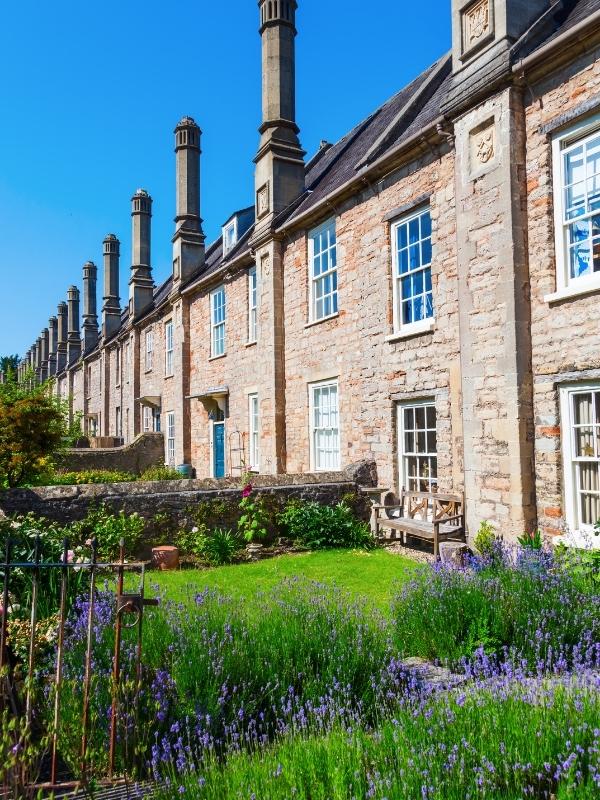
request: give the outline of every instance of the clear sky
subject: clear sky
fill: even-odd
[[[182,115],[192,115],[202,128],[202,210],[207,241],[213,241],[230,212],[253,203],[253,157],[257,149],[260,118],[260,44],[257,0],[189,0],[184,4],[160,0],[105,0],[95,3],[82,0],[3,0],[0,13],[0,354],[24,353],[45,326],[71,283],[81,286],[81,267],[88,258],[99,266],[98,304],[101,308],[102,238],[111,231],[121,239],[121,299],[126,298],[130,258],[130,197],[137,187],[147,188],[153,198],[152,259],[156,284],[169,276],[175,200],[173,130]],[[302,144],[311,156],[322,138],[334,142],[450,48],[450,0],[410,3],[403,0],[299,0],[297,52],[297,116]]]

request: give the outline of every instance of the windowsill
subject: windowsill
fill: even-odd
[[[249,347],[256,346],[257,344],[257,340],[252,340],[254,341],[249,341],[245,343],[245,347]]]
[[[600,276],[589,282],[564,287],[553,293],[544,296],[544,302],[551,304],[556,302],[589,294],[600,291]]]
[[[174,377],[174,373],[171,373],[167,375],[164,375],[164,378],[165,380],[170,379]]]
[[[309,328],[335,318],[339,317],[339,311],[329,315],[321,318],[317,320],[310,321],[304,325],[304,329]]]
[[[223,354],[212,356],[207,360],[210,362],[215,361],[226,357],[227,353],[223,353]]]
[[[145,374],[149,374],[149,373],[153,372],[153,368],[148,368],[145,370]]]
[[[435,327],[435,319],[432,318],[405,326],[399,331],[385,337],[385,341],[391,343],[427,333],[429,333],[433,331]]]

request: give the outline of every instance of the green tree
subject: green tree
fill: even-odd
[[[63,447],[66,428],[64,409],[60,401],[53,395],[51,382],[40,386],[30,386],[10,380],[0,386],[0,486],[13,487],[33,482],[39,475],[47,470],[55,454]]]
[[[16,354],[15,355],[3,356],[0,357],[0,372],[7,376],[16,374],[17,369],[20,361],[20,357]]]

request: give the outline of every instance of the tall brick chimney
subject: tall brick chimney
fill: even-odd
[[[41,382],[41,376],[42,372],[41,369],[42,363],[41,359],[42,355],[42,350],[41,337],[37,338],[34,348],[35,362],[35,372],[36,382],[39,383]]]
[[[105,339],[111,338],[119,329],[121,321],[121,314],[119,290],[119,276],[120,242],[114,234],[108,234],[103,242],[104,289],[102,315],[102,334]]]
[[[93,262],[89,261],[83,265],[83,323],[82,327],[83,337],[83,353],[87,352],[96,346],[99,338],[97,310],[97,267]]]
[[[260,0],[259,4],[262,47],[262,124],[259,130],[261,137],[259,150],[255,159],[255,179],[257,228],[269,227],[275,216],[298,198],[305,188],[305,176],[304,151],[301,147],[298,136],[299,129],[296,123],[295,74],[296,0],[278,3]]]
[[[41,378],[42,382],[46,381],[48,377],[48,368],[49,346],[49,332],[48,328],[44,328],[41,335]]]
[[[57,374],[59,374],[65,369],[67,362],[68,314],[68,308],[66,303],[63,301],[58,304],[57,311],[58,326],[57,329]]]
[[[80,358],[81,353],[80,320],[79,322],[80,310],[80,294],[79,289],[75,286],[70,286],[67,293],[68,317],[67,350],[67,364],[70,366]]]
[[[50,377],[56,375],[57,369],[57,353],[58,331],[58,320],[56,316],[52,316],[49,320],[49,344],[48,367],[48,373]]]
[[[132,198],[132,256],[131,277],[129,283],[130,290],[129,309],[131,317],[135,319],[150,307],[153,299],[154,286],[151,267],[151,229],[152,199],[146,190],[138,189]]]
[[[205,240],[200,212],[201,201],[200,192],[200,180],[201,130],[194,120],[186,115],[175,128],[176,178],[176,227],[173,239],[173,277],[174,285],[180,283],[184,284],[200,270],[205,261]]]

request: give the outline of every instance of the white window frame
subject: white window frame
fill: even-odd
[[[415,487],[410,485],[406,461],[410,458],[427,458],[430,466],[431,459],[435,458],[436,474],[434,478],[425,476],[419,479],[428,481],[427,492],[435,491],[438,485],[439,478],[438,469],[438,461],[439,455],[437,443],[437,412],[435,399],[430,397],[419,400],[412,400],[396,403],[397,423],[397,446],[399,477],[399,488],[408,491],[422,491],[422,487]],[[407,451],[405,445],[405,434],[411,431],[415,432],[415,444],[417,440],[416,433],[419,429],[416,424],[416,410],[423,407],[425,416],[425,428],[421,430],[425,435],[426,449],[420,452],[417,446],[413,451]],[[415,416],[413,428],[405,429],[405,411],[412,409]],[[427,421],[427,408],[433,408],[435,416],[435,429],[430,426]],[[436,447],[435,451],[429,449],[428,434],[435,430],[436,437]]]
[[[581,523],[578,503],[579,497],[576,472],[578,463],[585,463],[584,459],[578,458],[576,454],[573,399],[576,395],[600,392],[600,382],[591,383],[574,383],[561,386],[559,391],[561,419],[561,428],[565,516],[566,525],[572,533],[591,533],[594,529],[594,525]],[[597,461],[596,457],[590,457],[591,463]],[[596,443],[599,450],[600,457],[600,444]]]
[[[116,381],[115,385],[118,386],[121,384],[121,349],[119,345],[115,350],[115,363]]]
[[[423,291],[422,295],[425,309],[427,312],[427,303],[426,298],[429,293],[426,289],[426,275],[428,269],[431,281],[431,276],[433,257],[433,233],[431,220],[430,205],[425,205],[417,208],[405,215],[395,220],[391,225],[392,263],[393,275],[393,319],[394,333],[412,334],[432,330],[435,322],[435,305],[433,299],[433,285],[431,289],[431,315],[426,315],[419,320],[414,320],[409,323],[403,323],[402,305],[405,299],[402,294],[402,280],[421,272],[423,276]],[[398,228],[405,226],[409,228],[411,222],[421,218],[425,214],[429,214],[431,232],[430,237],[421,237],[421,227],[419,231],[419,241],[421,262],[419,267],[400,273],[400,253],[398,245]],[[422,259],[423,254],[422,245],[429,238],[431,250],[431,259],[428,263]]]
[[[255,343],[257,340],[258,318],[258,287],[257,268],[255,266],[248,270],[248,344]]]
[[[146,331],[145,338],[145,367],[146,371],[151,371],[153,368],[153,356],[154,350],[153,331],[152,327]]]
[[[600,271],[576,278],[571,278],[568,254],[568,225],[582,218],[577,216],[567,222],[565,203],[565,156],[572,150],[587,143],[589,139],[600,134],[600,113],[580,121],[555,136],[552,143],[553,159],[553,182],[556,271],[556,293],[545,298],[551,301],[560,297],[589,292],[600,288]],[[585,219],[600,214],[600,207],[594,213],[584,214]]]
[[[127,341],[126,346],[126,351],[125,349],[126,354],[125,367],[126,376],[125,377],[126,383],[130,383],[131,371],[131,341]]]
[[[248,397],[249,438],[249,466],[251,470],[258,472],[260,467],[260,414],[258,393],[250,393]]]
[[[237,243],[238,239],[238,232],[237,217],[234,217],[231,221],[226,224],[222,229],[223,254],[224,256],[231,252]],[[229,231],[233,232],[231,239],[231,242],[228,243],[227,239]]]
[[[168,320],[165,324],[165,377],[171,377],[174,373],[174,360],[173,356],[174,352],[174,331],[173,320]]]
[[[121,406],[115,406],[115,435],[118,439],[123,437],[123,423],[121,410]]]
[[[309,231],[308,238],[309,290],[309,323],[314,323],[335,317],[339,314],[338,258],[336,218],[330,218],[317,227]],[[316,254],[316,243],[324,232],[333,230],[335,241],[334,245],[329,244]],[[335,282],[335,289],[331,288],[327,294],[317,297],[317,286],[330,277],[331,282]],[[326,270],[315,276],[315,269],[316,259],[327,255],[328,265]],[[317,303],[322,300],[325,306],[325,298],[331,298],[331,304],[332,310],[327,314],[323,313],[317,314]],[[331,261],[332,255],[335,262],[332,267]]]
[[[328,471],[338,471],[341,467],[341,431],[340,410],[339,381],[336,377],[331,379],[309,384],[309,400],[310,454],[311,468],[313,472]],[[315,414],[316,410],[315,397],[317,392],[327,388],[336,388],[337,408],[337,428],[330,426],[316,428],[315,423]],[[334,436],[335,443],[335,432],[337,432],[337,453],[334,446],[331,450],[332,457],[329,463],[320,463],[319,458],[319,449],[317,441],[318,432],[330,431]]]
[[[175,466],[175,438],[176,434],[175,425],[175,414],[172,410],[166,413],[166,464],[169,466]]]
[[[153,410],[149,405],[144,405],[142,408],[143,428],[143,432],[153,432],[154,428]]]
[[[211,343],[211,358],[216,358],[226,355],[226,320],[227,316],[226,297],[225,286],[221,285],[210,293],[210,311],[211,333],[210,341]],[[222,309],[222,319],[216,320],[216,312]],[[222,303],[217,306],[217,301],[222,295]]]

